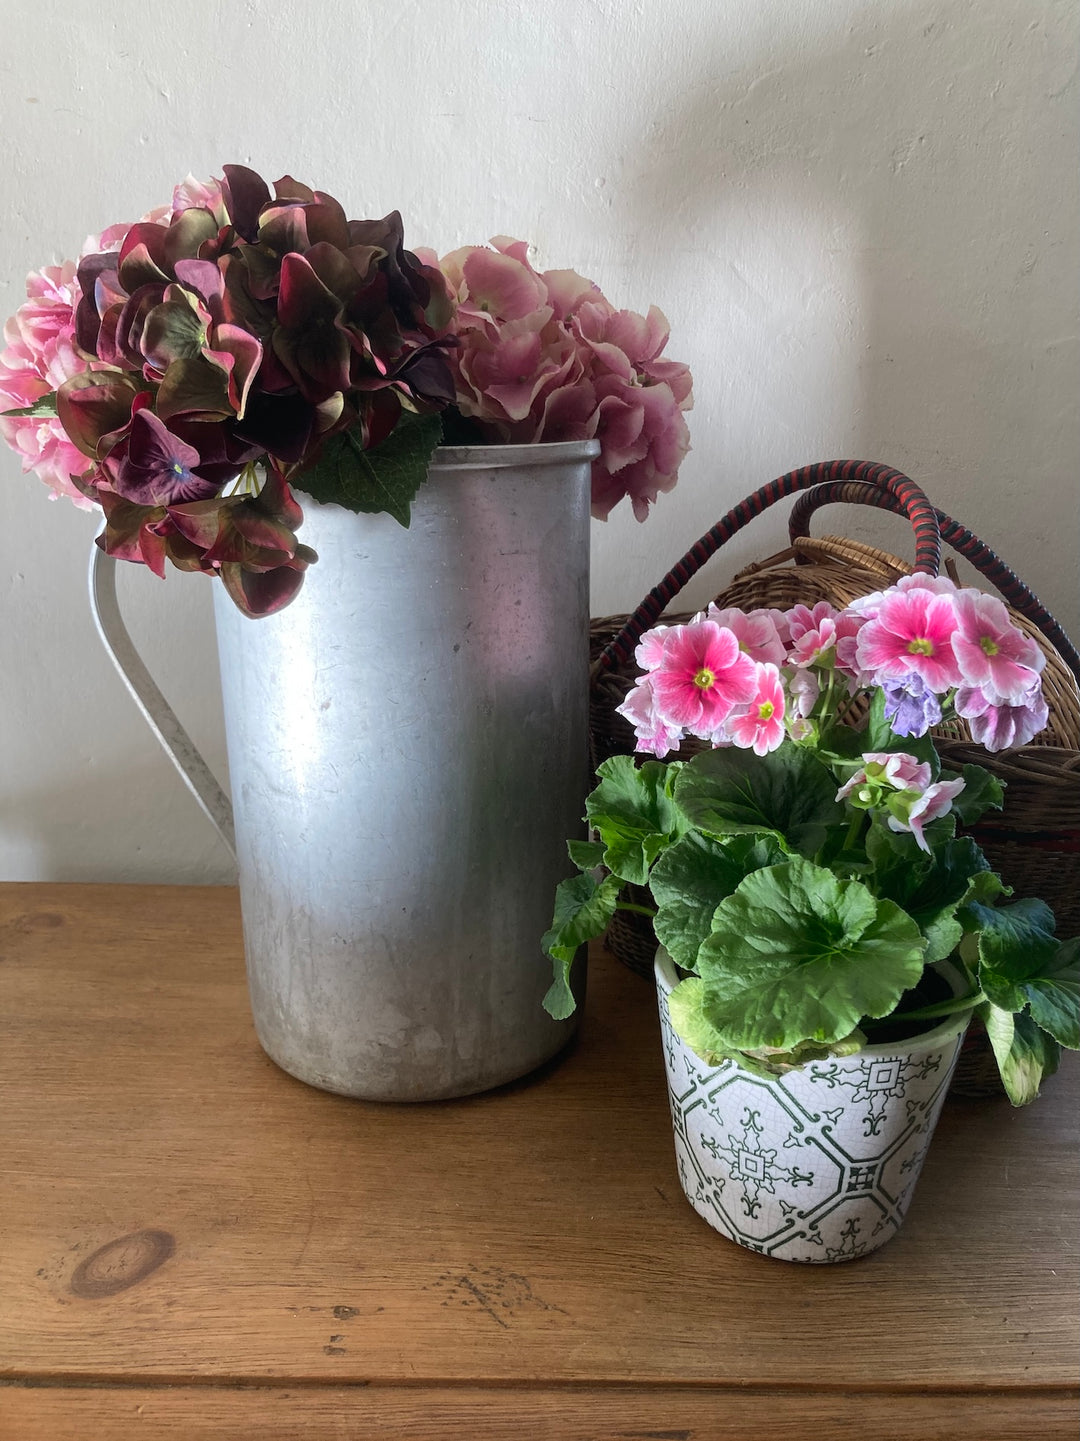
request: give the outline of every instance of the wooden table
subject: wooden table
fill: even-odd
[[[259,1051],[246,1008],[237,895],[229,889],[6,884],[0,890],[0,1436],[7,1441],[128,1441],[128,1437],[242,1441],[354,1438],[729,1438],[789,1434],[874,1439],[1075,1437],[1077,1420],[1077,1066],[1066,1066],[1033,1109],[1014,1113],[1005,1102],[949,1101],[905,1227],[881,1252],[845,1266],[805,1267],[764,1259],[723,1241],[693,1213],[677,1187],[652,988],[596,949],[585,1022],[578,1045],[543,1076],[480,1098],[408,1108],[360,1103],[311,1090],[282,1073]]]

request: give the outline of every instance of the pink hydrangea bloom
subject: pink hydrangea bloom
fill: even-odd
[[[961,677],[952,645],[952,638],[957,626],[954,596],[919,586],[886,593],[874,617],[863,625],[856,638],[856,661],[860,671],[870,673],[876,685],[917,674],[934,693],[942,693],[959,684]]]
[[[731,715],[726,722],[726,731],[732,742],[743,749],[751,749],[760,757],[778,748],[785,738],[785,699],[778,669],[771,663],[756,663],[757,692],[747,709]]]
[[[973,589],[958,591],[954,601],[958,623],[952,642],[964,685],[978,688],[995,705],[1021,706],[1045,665],[1045,656],[1040,647],[1013,624],[1005,604],[997,598]]]
[[[496,236],[489,247],[462,247],[439,262],[455,307],[454,330],[460,345],[451,355],[461,413],[481,424],[494,438],[518,443],[598,438],[602,450],[592,469],[592,510],[601,519],[627,494],[638,519],[644,519],[658,494],[671,488],[690,443],[683,413],[692,406],[691,379],[687,366],[660,358],[668,337],[667,321],[654,306],[646,316],[616,310],[593,283],[567,269],[538,273],[530,263],[526,243]]]
[[[635,731],[637,752],[649,753],[659,758],[664,757],[681,742],[685,734],[681,727],[669,725],[658,716],[651,677],[645,676],[639,678],[624,702],[615,710],[630,721]]]
[[[708,740],[717,735],[734,708],[752,703],[758,687],[756,663],[740,651],[735,634],[711,621],[707,620],[674,627],[665,642],[661,664],[651,675],[656,714],[668,725],[681,727]]]
[[[967,721],[973,740],[992,752],[1026,744],[1047,725],[1049,717],[1048,706],[1042,693],[1041,682],[1037,681],[1018,704],[997,704],[979,687],[961,686],[957,691],[955,701],[957,714]]]
[[[711,620],[735,633],[741,650],[757,662],[781,666],[785,663],[787,653],[784,640],[778,631],[776,617],[781,613],[766,609],[756,609],[746,613],[734,607],[721,610],[713,603],[709,604],[707,611],[694,618]]]
[[[74,345],[75,262],[69,261],[31,273],[26,281],[27,301],[4,326],[5,349],[0,355],[0,410],[24,409],[55,390],[71,376],[88,369],[88,363]],[[72,443],[56,417],[0,417],[0,431],[9,445],[20,455],[24,471],[35,471],[50,488],[54,498],[64,495],[80,508],[92,509],[92,502],[72,483],[71,476],[82,476],[92,464]]]
[[[889,813],[888,822],[891,829],[897,832],[908,831],[913,834],[920,849],[930,855],[930,849],[922,829],[932,821],[948,813],[956,796],[965,788],[965,782],[961,777],[951,781],[934,783],[928,786],[913,804],[907,814],[906,822],[894,813]]]

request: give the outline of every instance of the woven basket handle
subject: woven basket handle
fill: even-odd
[[[966,527],[940,510],[935,510],[941,537],[994,585],[1010,605],[1026,617],[1055,648],[1080,684],[1080,654],[1057,620],[1027,585],[1003,562],[999,556]],[[792,541],[809,536],[809,518],[822,506],[838,502],[873,506],[899,513],[904,511],[891,492],[858,481],[844,480],[824,484],[796,501],[789,518],[789,533]]]
[[[677,562],[659,584],[649,592],[620,631],[598,656],[592,668],[593,676],[627,660],[643,633],[654,624],[670,603],[709,558],[758,514],[792,493],[828,482],[861,481],[869,492],[879,490],[897,510],[909,518],[916,536],[915,570],[936,575],[940,564],[940,534],[935,509],[920,488],[901,472],[881,464],[855,460],[838,460],[815,463],[789,472],[762,487],[727,513]]]

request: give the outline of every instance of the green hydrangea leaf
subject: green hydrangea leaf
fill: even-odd
[[[681,968],[694,971],[701,942],[711,933],[713,915],[720,902],[733,893],[742,880],[754,870],[780,862],[785,858],[773,839],[745,835],[724,841],[696,832],[685,834],[658,859],[650,875],[650,888],[658,910],[654,923],[657,938]]]
[[[425,480],[433,452],[441,442],[442,430],[440,416],[403,413],[389,436],[377,446],[366,450],[356,427],[332,434],[324,443],[316,460],[296,477],[296,487],[322,503],[334,503],[356,513],[388,513],[406,529],[410,524],[412,500]]]
[[[925,941],[916,924],[895,902],[876,899],[860,881],[838,879],[833,873],[800,858],[753,873],[715,910],[712,933],[701,945],[697,964],[704,988],[703,1012],[726,1046],[735,1050],[790,1049],[806,1041],[829,1045],[852,1033],[862,1018],[886,1016],[922,975]]]
[[[837,784],[832,772],[808,751],[785,741],[778,749],[762,757],[741,749],[725,748],[703,752],[684,765],[675,786],[675,800],[693,825],[720,837],[744,834],[774,834],[786,850],[812,857],[824,844],[829,826],[844,823],[844,809],[835,799]]]
[[[57,397],[54,391],[40,397],[30,405],[25,407],[7,410],[0,412],[0,416],[7,418],[55,418],[57,414]]]
[[[602,763],[597,772],[601,781],[587,799],[586,812],[589,823],[597,832],[604,846],[603,863],[617,876],[629,883],[645,885],[654,859],[686,829],[685,821],[672,799],[671,788],[681,767],[678,763],[645,762],[638,767],[631,756],[615,756]]]
[[[585,873],[564,880],[557,886],[553,923],[542,939],[542,947],[554,963],[554,980],[543,1001],[545,1009],[556,1019],[565,1019],[575,1011],[576,1001],[570,986],[570,971],[580,946],[602,935],[614,913],[621,882],[609,875],[598,885],[591,875]]]
[[[1028,1105],[1038,1097],[1042,1080],[1056,1072],[1060,1057],[1060,1047],[1029,1015],[1017,1014],[990,1003],[983,1003],[976,1012],[985,1026],[996,1059],[1004,1088],[1013,1106]]]

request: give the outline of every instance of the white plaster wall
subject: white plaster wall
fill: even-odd
[[[198,0],[142,6],[123,0],[0,0],[0,314],[19,305],[26,270],[74,252],[87,233],[166,199],[175,180],[238,160],[272,177],[288,171],[339,196],[351,215],[403,210],[407,240],[446,249],[505,231],[532,240],[544,265],[578,268],[624,306],[661,305],[672,323],[671,353],[692,363],[697,383],[693,446],[678,487],[641,527],[626,512],[594,530],[594,612],[630,608],[699,533],[745,493],[797,463],[843,455],[888,461],[919,479],[941,505],[992,542],[1078,633],[1077,554],[1077,12],[1072,0],[305,0]],[[85,558],[95,521],[47,494],[4,449],[0,648],[0,878],[229,881],[230,861],[135,713],[95,640],[84,599]],[[123,588],[134,629],[211,763],[224,766],[207,582],[174,573],[165,584],[129,566]],[[697,604],[741,563],[780,547],[783,519],[767,516],[689,594]],[[907,551],[902,523],[866,512],[837,512],[827,526]]]

